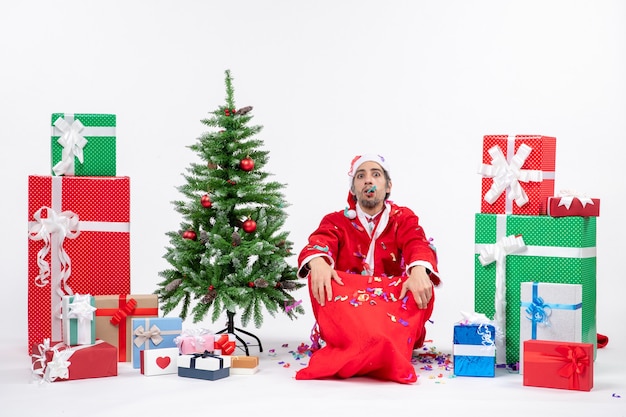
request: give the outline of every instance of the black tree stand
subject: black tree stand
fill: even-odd
[[[235,330],[239,332],[247,335],[253,338],[258,342],[259,350],[261,353],[263,350],[260,339],[255,335],[251,333],[241,329],[234,326],[234,317],[235,313],[227,310],[227,316],[228,320],[226,328],[216,332],[216,334],[227,333],[234,334],[236,338],[243,346],[246,356],[249,356],[249,351],[247,343],[239,336],[235,332]]]

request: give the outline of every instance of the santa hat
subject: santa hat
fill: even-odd
[[[388,163],[383,156],[374,154],[366,154],[362,155],[358,155],[354,157],[351,163],[350,168],[348,172],[349,180],[349,188],[351,189],[353,183],[353,179],[355,174],[363,163],[370,161],[378,163],[386,172],[389,177],[390,175],[390,168]]]

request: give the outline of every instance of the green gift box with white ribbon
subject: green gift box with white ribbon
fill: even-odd
[[[94,344],[96,340],[95,312],[96,310],[94,297],[88,294],[76,294],[63,296],[61,309],[62,315],[63,342],[68,346],[85,345]]]
[[[51,148],[52,170],[53,175],[62,176],[116,176],[116,115],[112,114],[60,113],[53,113],[51,120]]]
[[[584,307],[582,315],[582,341],[593,344],[595,353],[597,336],[596,323],[596,217],[562,217],[492,214],[477,213],[475,219],[475,253],[474,310],[493,319],[498,329],[505,336],[499,340],[502,346],[496,348],[498,364],[512,364],[520,361],[520,322],[521,282],[576,284],[582,285],[582,303]]]

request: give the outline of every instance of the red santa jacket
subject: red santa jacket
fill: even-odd
[[[418,261],[426,262],[432,266],[431,279],[436,286],[440,283],[437,271],[437,257],[436,252],[419,223],[419,217],[410,209],[387,201],[380,222],[371,237],[358,217],[350,219],[346,212],[339,211],[328,214],[322,219],[317,229],[309,236],[308,243],[298,255],[299,277],[305,277],[308,272],[307,262],[314,256],[325,255],[332,259],[335,270],[353,273],[380,276],[400,276],[405,272],[406,266]],[[368,261],[372,261],[373,265],[369,265]]]

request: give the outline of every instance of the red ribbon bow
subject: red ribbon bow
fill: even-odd
[[[137,301],[133,298],[130,298],[125,306],[121,307],[110,319],[110,323],[116,326],[129,315],[134,311],[137,305]]]
[[[576,347],[561,345],[556,348],[556,351],[561,354],[566,362],[559,370],[559,376],[564,377],[569,379],[571,388],[575,389],[579,389],[579,377],[585,370],[589,363],[589,357],[581,347],[575,346]]]
[[[219,339],[215,340],[214,345],[215,350],[221,349],[221,355],[231,355],[235,351],[236,345],[235,341],[230,340],[229,334],[224,334],[219,337]]]

